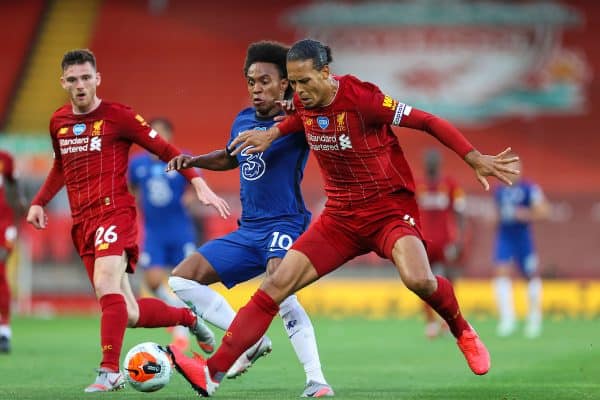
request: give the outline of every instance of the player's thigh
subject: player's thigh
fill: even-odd
[[[274,272],[275,268],[279,265],[289,249],[291,248],[293,244],[303,233],[306,229],[306,224],[302,223],[286,222],[280,222],[282,223],[275,224],[265,231],[266,233],[261,247],[264,249],[264,263],[266,266],[266,274],[268,275]]]
[[[241,229],[219,238],[209,241],[199,248],[198,251],[207,261],[217,274],[220,282],[225,286],[229,288],[253,278],[265,272],[265,264],[259,248],[261,241],[261,236]]]
[[[281,303],[285,298],[313,282],[319,279],[320,276],[308,257],[301,252],[291,249],[285,256],[271,274],[267,276],[261,285],[261,289],[265,292],[278,303]]]
[[[398,240],[406,236],[415,236],[420,242],[424,241],[422,233],[420,229],[420,217],[417,203],[413,194],[405,191],[390,194],[371,207],[360,210],[357,214],[359,215],[363,222],[359,230],[361,236],[377,254],[394,262],[393,251],[397,244]],[[424,244],[421,245],[424,252]]]
[[[323,276],[333,271],[350,260],[369,251],[369,248],[361,245],[359,239],[348,227],[344,222],[344,218],[323,213],[296,241],[292,246],[292,249],[303,254],[308,260],[319,276]],[[289,251],[284,258],[288,257]]]
[[[392,258],[403,282],[410,289],[420,294],[435,289],[435,278],[430,268],[425,249],[422,241],[419,237],[411,235],[405,235],[396,240],[392,252]]]
[[[186,279],[193,280],[205,285],[209,285],[213,283],[220,282],[220,277],[207,259],[199,252],[195,252],[184,259],[171,271],[171,275]]]
[[[127,263],[126,267],[128,272],[134,272],[139,255],[139,250],[137,244],[137,227],[135,223],[136,213],[134,208],[122,208],[103,215],[97,218],[86,227],[86,237],[90,238],[93,234],[93,251],[96,259],[111,256],[121,256],[125,251]]]
[[[121,293],[121,285],[122,279],[125,274],[128,263],[127,256],[125,252],[120,255],[111,255],[95,258],[93,276],[93,282],[98,298],[106,294],[113,293]]]
[[[268,276],[274,273],[274,272],[278,267],[280,265],[283,258],[277,257],[273,257],[268,260],[266,268],[266,275]]]

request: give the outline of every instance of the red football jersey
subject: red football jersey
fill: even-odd
[[[14,161],[12,156],[7,152],[0,150],[0,225],[12,224],[14,220],[14,211],[6,199],[5,182],[15,182],[14,169]]]
[[[305,109],[297,96],[293,97],[296,112],[284,120],[278,127],[283,135],[304,130],[308,143],[320,166],[328,199],[326,206],[338,208],[352,208],[364,203],[375,200],[386,194],[403,189],[414,192],[414,182],[412,174],[396,136],[390,126],[402,126],[428,131],[463,157],[474,148],[458,131],[445,121],[430,114],[413,108],[382,93],[378,87],[370,83],[363,82],[350,75],[346,75],[334,78],[339,81],[339,88],[331,104],[325,107]]]
[[[135,114],[129,107],[117,103],[102,101],[98,108],[87,114],[73,114],[71,104],[64,105],[54,113],[50,121],[50,132],[54,153],[54,164],[46,181],[31,204],[45,206],[65,183],[74,223],[106,211],[123,207],[134,207],[135,198],[129,193],[126,178],[129,151],[132,143],[136,143],[158,156],[164,161],[168,161],[180,152],[159,136],[139,114]],[[198,175],[191,169],[181,171],[189,179]]]
[[[442,245],[448,244],[456,240],[458,230],[455,212],[460,212],[464,210],[465,202],[465,195],[463,190],[458,186],[454,180],[448,177],[445,177],[439,180],[435,181],[418,182],[416,189],[416,193],[420,211],[422,231],[426,240]]]

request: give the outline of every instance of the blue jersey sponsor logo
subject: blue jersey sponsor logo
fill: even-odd
[[[84,133],[86,129],[86,125],[82,123],[81,123],[73,126],[73,133],[77,136],[78,136]]]
[[[329,126],[329,118],[325,116],[318,116],[317,118],[317,122],[320,128],[324,130],[325,129]]]
[[[244,149],[240,154],[242,156],[247,157],[245,161],[240,165],[242,176],[245,180],[253,181],[259,179],[265,173],[266,169],[266,163],[262,158],[263,152],[259,153],[249,154],[247,152],[248,149]]]

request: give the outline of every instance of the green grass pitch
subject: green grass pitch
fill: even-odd
[[[447,336],[431,342],[424,338],[422,322],[416,319],[398,320],[335,319],[314,318],[323,368],[339,399],[491,399],[510,400],[533,399],[600,399],[600,324],[598,320],[574,320],[546,321],[543,337],[536,340],[528,340],[519,335],[506,339],[495,338],[493,320],[474,321],[492,355],[492,369],[486,376],[478,377],[470,372],[453,339]],[[62,317],[53,319],[15,318],[13,322],[13,352],[9,355],[0,355],[0,399],[80,399],[84,398],[123,399],[177,399],[194,398],[195,394],[183,379],[175,372],[168,386],[154,394],[138,393],[129,387],[119,392],[100,394],[84,394],[82,389],[94,379],[94,370],[99,360],[98,317]],[[297,399],[303,388],[304,374],[284,333],[280,320],[276,320],[269,330],[275,348],[268,357],[259,360],[247,374],[235,380],[225,381],[214,397],[220,399]],[[132,345],[145,341],[168,342],[169,337],[164,329],[129,329],[126,334],[123,355]]]

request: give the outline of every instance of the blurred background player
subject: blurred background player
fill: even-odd
[[[500,186],[495,190],[494,197],[497,213],[497,225],[494,261],[496,267],[494,284],[496,293],[499,317],[497,332],[499,336],[508,336],[514,333],[517,327],[514,307],[511,275],[512,267],[516,267],[520,273],[527,281],[528,313],[524,333],[526,337],[535,338],[541,334],[542,326],[542,283],[539,275],[538,264],[538,257],[535,250],[532,229],[532,223],[547,217],[549,212],[549,206],[541,189],[538,185],[526,179],[521,179],[520,175],[514,178],[513,186]],[[522,162],[515,162],[514,168],[522,172]]]
[[[151,153],[145,152],[132,157],[128,171],[130,187],[138,199],[143,223],[143,244],[139,262],[143,269],[143,284],[151,293],[172,306],[183,307],[184,303],[175,296],[169,288],[167,282],[171,270],[184,258],[195,251],[197,241],[195,223],[187,208],[194,201],[192,189],[183,175],[173,172],[165,172],[166,163]],[[157,118],[150,121],[150,125],[166,142],[171,142],[173,135],[173,126],[170,120],[163,118]],[[188,328],[177,326],[173,330],[173,343],[186,350],[189,345]]]
[[[238,230],[206,243],[176,267],[169,282],[175,293],[195,310],[201,317],[224,330],[228,329],[235,316],[235,312],[223,297],[207,285],[220,282],[228,288],[264,273],[270,274],[277,269],[284,255],[301,233],[308,227],[311,215],[304,205],[300,185],[308,156],[308,147],[303,135],[290,135],[275,142],[271,148],[262,153],[230,155],[226,148],[196,157],[181,155],[168,164],[175,169],[193,166],[213,170],[227,170],[239,168],[242,212]],[[244,70],[248,93],[252,106],[241,111],[234,120],[227,146],[241,132],[251,129],[268,129],[282,113],[278,103],[292,94],[287,79],[286,61],[287,47],[275,42],[257,42],[248,47]],[[305,370],[306,381],[302,397],[322,397],[335,395],[322,372],[313,325],[295,295],[291,295],[281,303],[279,314],[298,358]],[[240,375],[257,359],[271,350],[271,341],[265,336],[243,353],[226,374],[230,378]]]
[[[9,353],[12,334],[10,325],[11,309],[11,293],[7,273],[7,261],[13,249],[17,235],[17,230],[15,220],[16,217],[22,215],[25,208],[25,202],[23,198],[15,175],[14,160],[10,153],[0,150],[0,353]]]
[[[102,357],[95,382],[85,388],[85,392],[101,392],[117,390],[124,386],[124,379],[120,371],[119,361],[126,327],[162,327],[182,325],[192,328],[199,343],[213,343],[213,333],[187,308],[172,307],[155,298],[135,299],[127,274],[134,272],[138,257],[135,199],[128,190],[126,179],[129,150],[134,142],[167,161],[181,152],[160,137],[141,116],[125,105],[100,99],[95,91],[101,82],[101,76],[96,67],[96,57],[88,49],[77,49],[65,53],[61,63],[61,86],[68,93],[70,101],[54,112],[50,121],[49,132],[54,152],[54,162],[44,183],[31,203],[26,220],[37,229],[45,229],[49,221],[44,208],[64,185],[67,189],[73,222],[71,234],[75,246],[83,262],[101,308],[100,339]],[[224,200],[214,194],[203,179],[191,170],[182,172],[193,186],[199,199],[205,204],[210,204],[225,218],[229,213],[229,206]]]
[[[452,282],[459,274],[459,259],[463,251],[465,223],[464,215],[465,203],[465,193],[450,176],[443,176],[441,167],[442,157],[438,149],[428,149],[424,155],[425,180],[417,183],[416,192],[421,218],[421,223],[423,234],[427,243],[427,255],[434,274],[443,276]],[[428,338],[434,338],[440,334],[443,327],[447,328],[428,305],[424,302],[424,308],[426,324],[425,333]]]

